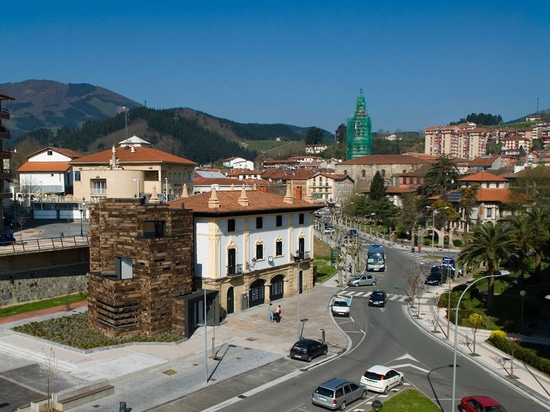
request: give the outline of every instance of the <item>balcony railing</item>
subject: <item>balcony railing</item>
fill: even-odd
[[[11,245],[6,245],[0,246],[0,255],[8,255],[13,254],[38,252],[61,249],[66,249],[78,247],[89,246],[89,238],[87,235],[83,235],[48,238],[24,239],[26,238],[21,239],[19,233],[14,234],[15,243]]]
[[[238,265],[229,266],[225,267],[227,268],[227,276],[234,276],[243,274],[243,269],[242,264],[236,264]]]
[[[310,259],[310,251],[300,251],[294,255],[294,259],[296,263],[297,262]]]

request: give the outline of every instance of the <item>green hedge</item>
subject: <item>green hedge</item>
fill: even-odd
[[[524,348],[518,343],[496,335],[487,340],[492,344],[492,345],[504,352],[511,355],[516,359],[523,362],[532,367],[546,374],[550,374],[550,360],[538,356],[536,350]]]

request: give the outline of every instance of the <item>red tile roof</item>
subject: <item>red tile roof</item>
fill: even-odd
[[[220,203],[220,208],[209,208],[209,202],[213,192],[203,193],[180,199],[167,202],[170,208],[179,208],[192,209],[195,215],[235,215],[265,213],[275,213],[279,211],[312,211],[320,208],[324,205],[314,204],[303,200],[293,199],[291,203],[284,203],[285,196],[256,190],[250,190],[245,192],[249,204],[245,206],[238,203],[243,191],[237,187],[234,191],[216,191],[215,194]]]
[[[510,201],[510,197],[511,191],[508,189],[501,188],[497,189],[490,189],[482,188],[477,191],[476,197],[477,202],[495,202],[506,203]]]
[[[480,172],[458,179],[462,182],[507,182],[508,180],[502,177],[498,176],[495,175],[489,172]]]
[[[59,172],[59,173],[68,171],[71,166],[66,162],[26,162],[16,171],[21,173],[32,172],[53,172],[51,173]]]
[[[180,157],[149,147],[144,147],[139,146],[135,147],[120,147],[116,148],[116,156],[121,165],[126,164],[142,164],[161,163],[184,164],[191,166],[197,165],[197,163],[187,159]],[[70,162],[72,164],[109,164],[109,162],[112,158],[112,148],[104,151],[93,154],[76,159]]]
[[[66,148],[61,148],[50,146],[47,147],[42,149],[28,155],[25,157],[28,159],[35,156],[40,153],[43,153],[49,150],[51,150],[66,156],[72,159],[79,158],[83,156],[79,153],[70,149]]]

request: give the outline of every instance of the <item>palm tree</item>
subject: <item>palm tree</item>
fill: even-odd
[[[498,269],[500,262],[506,259],[513,250],[513,239],[510,233],[510,227],[499,221],[495,224],[488,222],[476,226],[472,234],[467,237],[466,243],[458,255],[458,260],[463,264],[477,266],[485,265],[487,273],[492,274]],[[489,278],[487,293],[487,307],[491,308],[494,303],[494,278]]]
[[[537,206],[535,206],[527,212],[526,216],[527,216],[528,223],[531,236],[531,244],[535,258],[535,270],[534,277],[536,282],[540,281],[541,273],[541,264],[543,255],[547,249],[550,238],[550,219],[548,216],[548,208]]]
[[[511,230],[510,234],[514,242],[513,243],[514,248],[509,257],[506,263],[507,266],[518,274],[518,284],[521,285],[524,283],[524,275],[528,268],[527,261],[528,257],[533,253],[533,247],[532,236],[529,221],[526,215],[523,215],[518,217],[514,216],[507,220],[506,223],[510,228]]]

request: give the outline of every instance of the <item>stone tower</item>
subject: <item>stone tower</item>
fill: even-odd
[[[371,120],[366,110],[365,98],[361,88],[359,97],[357,98],[354,116],[347,119],[346,138],[347,147],[346,156],[346,160],[357,158],[369,155],[371,154],[372,147],[371,124]]]

